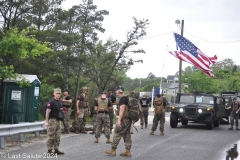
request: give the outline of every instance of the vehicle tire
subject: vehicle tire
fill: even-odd
[[[188,125],[188,119],[184,119],[182,122],[182,125]]]
[[[171,113],[170,118],[170,124],[171,128],[176,128],[178,124],[178,119],[177,114],[173,113]]]
[[[206,127],[208,130],[212,130],[213,126],[213,123],[212,116],[208,116],[210,117],[206,117]]]
[[[218,120],[214,120],[214,127],[219,127],[220,123],[220,119],[216,119]]]

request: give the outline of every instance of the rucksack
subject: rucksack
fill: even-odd
[[[139,109],[138,100],[135,96],[134,94],[129,94],[128,96],[127,94],[128,102],[128,108],[129,114],[128,112],[129,117],[133,122],[137,122],[139,119]]]

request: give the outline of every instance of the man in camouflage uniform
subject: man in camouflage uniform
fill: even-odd
[[[124,94],[124,89],[122,86],[118,86],[115,90],[117,96],[121,97],[120,98],[118,105],[118,116],[119,116],[114,130],[113,141],[111,147],[112,147],[111,150],[108,150],[104,152],[107,154],[112,155],[116,155],[116,152],[117,146],[119,143],[121,139],[121,137],[123,137],[126,151],[120,154],[120,156],[126,156],[130,157],[131,156],[131,152],[130,151],[132,143],[130,131],[131,127],[131,121],[129,117],[128,110],[128,99]]]
[[[231,106],[227,107],[229,106],[225,106],[225,109],[231,109],[232,107],[232,111],[230,117],[231,123],[231,127],[227,129],[232,130],[233,130],[234,121],[235,119],[236,129],[237,130],[239,130],[238,125],[239,116],[239,112],[240,108],[239,110],[239,105],[236,98],[233,98],[233,102]]]
[[[91,111],[90,113],[90,106],[88,101],[87,94],[89,90],[89,88],[87,87],[83,87],[82,90],[82,94],[78,96],[76,103],[77,117],[75,122],[76,122],[74,127],[76,134],[83,133],[83,134],[87,134],[86,130],[85,132],[86,119],[88,115],[90,115]]]
[[[163,97],[159,94],[157,94],[156,98],[154,100],[154,109],[155,107],[154,113],[155,111],[153,122],[152,128],[150,134],[150,135],[154,135],[154,131],[156,131],[158,124],[159,120],[160,122],[160,135],[164,135],[164,131],[165,115],[165,109],[166,105],[164,99],[163,101]]]
[[[58,120],[58,116],[59,110],[62,110],[63,106],[61,100],[60,102],[61,89],[54,89],[54,94],[53,92],[54,98],[50,100],[47,104],[46,115],[45,114],[46,120],[45,125],[47,128],[47,133],[48,137],[47,144],[48,152],[46,153],[52,154],[63,155],[64,153],[59,151],[60,139],[61,132],[60,125],[60,121]],[[54,152],[52,151],[54,148]]]
[[[67,89],[66,89],[62,92],[64,92],[64,95],[62,99],[61,98],[63,105],[64,121],[63,120],[64,130],[63,134],[68,134],[69,132],[69,122],[71,114],[72,111],[70,107],[72,102],[72,100],[69,94],[69,90]]]
[[[112,89],[108,89],[107,92],[107,97],[110,101],[112,105],[111,109],[109,111],[110,125],[110,134],[112,134],[113,125],[113,121],[114,115],[113,105],[116,105],[116,98],[112,93]]]
[[[98,99],[95,104],[95,111],[97,111],[96,122],[95,143],[98,143],[98,140],[102,132],[102,127],[104,127],[104,130],[105,136],[107,139],[106,143],[113,143],[110,140],[110,127],[109,110],[110,110],[112,106],[111,103],[107,97],[105,93],[103,93]]]
[[[93,125],[93,131],[89,133],[91,134],[95,134],[96,128],[96,121],[97,111],[95,109],[95,105],[92,110],[93,117],[92,121]],[[100,99],[101,94],[100,92],[96,98],[95,97],[94,104],[96,104],[98,100],[99,97]]]

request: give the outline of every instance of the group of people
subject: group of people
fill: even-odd
[[[129,116],[128,99],[124,92],[124,88],[121,86],[119,86],[114,89],[116,96],[120,97],[118,102],[116,102],[116,97],[112,94],[112,90],[108,88],[107,93],[100,93],[95,99],[94,105],[93,128],[92,134],[95,134],[95,143],[98,143],[98,140],[102,132],[104,132],[106,139],[106,143],[111,144],[111,149],[104,152],[110,155],[116,155],[116,149],[122,137],[125,144],[126,151],[120,154],[120,156],[131,156],[131,147],[132,143],[131,134],[130,130],[131,130],[132,121]],[[77,97],[76,106],[76,117],[72,124],[72,126],[70,129],[69,123],[71,112],[72,112],[70,107],[72,102],[72,100],[69,94],[69,90],[64,90],[64,96],[65,97],[61,98],[61,89],[54,89],[53,98],[47,103],[46,116],[46,120],[45,124],[47,128],[48,139],[47,142],[48,154],[54,154],[63,155],[64,152],[59,151],[60,137],[61,133],[60,122],[58,118],[59,111],[62,111],[64,114],[64,118],[63,122],[64,128],[64,134],[68,134],[69,131],[74,132],[77,134],[82,133],[87,133],[85,129],[86,127],[86,120],[87,116],[91,114],[89,102],[87,95],[89,88],[87,87],[82,87],[82,93]],[[166,102],[162,95],[158,94],[154,99],[153,103],[155,110],[152,129],[151,130],[150,135],[154,135],[154,131],[156,131],[159,120],[160,122],[160,135],[164,135],[165,112]],[[146,129],[148,126],[148,117],[150,101],[144,93],[143,97],[139,101],[139,105],[141,129],[143,129],[143,123]],[[110,139],[110,134],[112,133],[114,112],[113,105],[117,105],[116,114],[118,117],[115,127],[112,142]]]

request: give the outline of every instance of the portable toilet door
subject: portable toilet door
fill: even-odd
[[[41,85],[39,80],[37,79],[36,79],[31,83],[31,87],[28,88],[29,92],[27,93],[29,93],[28,102],[26,113],[26,118],[27,122],[34,122],[38,120],[39,113],[40,101],[40,85]]]

